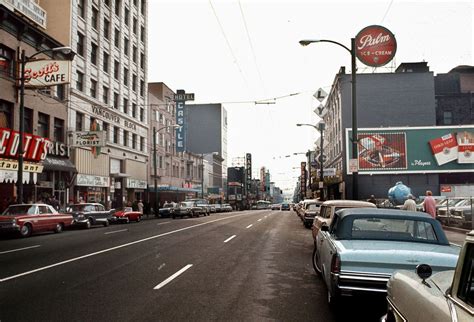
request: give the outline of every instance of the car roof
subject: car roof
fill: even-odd
[[[52,206],[47,204],[41,203],[30,203],[28,204],[14,204],[10,205],[10,207],[21,206]]]
[[[372,203],[364,201],[352,200],[329,200],[325,202],[321,205],[326,206],[349,207],[365,207],[376,208],[376,206]]]
[[[435,220],[429,214],[422,212],[410,211],[395,209],[366,208],[347,208],[341,210],[337,212],[338,216],[342,219],[346,217],[353,216],[366,216],[368,217],[374,215],[381,215],[388,216],[393,218],[416,219],[414,220],[425,219],[430,219]]]
[[[103,205],[99,203],[77,203],[70,206],[85,205]]]

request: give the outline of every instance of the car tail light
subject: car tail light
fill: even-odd
[[[341,267],[341,263],[340,256],[336,253],[332,256],[331,265],[331,273],[340,273]]]

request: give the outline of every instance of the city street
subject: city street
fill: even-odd
[[[343,310],[331,311],[326,300],[326,288],[311,266],[312,243],[310,230],[305,229],[293,211],[278,211],[262,210],[229,213],[191,219],[153,219],[126,225],[113,225],[106,228],[99,227],[88,230],[75,230],[57,234],[37,235],[27,239],[4,239],[0,241],[0,321],[132,321],[173,320],[220,321],[224,320],[257,321],[273,320],[284,321],[344,321],[350,316],[366,321],[376,321],[385,309],[384,299],[347,299],[341,303]]]

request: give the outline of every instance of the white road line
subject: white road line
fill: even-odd
[[[128,231],[128,229],[124,229],[120,230],[114,231],[103,233],[106,234],[111,234],[121,232]]]
[[[192,264],[188,264],[180,270],[156,286],[155,285],[154,290],[157,290],[163,287],[177,277],[193,266]]]
[[[167,222],[159,223],[156,225],[162,225],[167,224],[172,222],[173,221],[169,221]]]
[[[27,247],[16,249],[5,251],[0,252],[0,254],[4,254],[13,252],[20,251],[28,249],[36,248],[42,246],[40,245],[37,245],[33,246]]]
[[[253,224],[251,224],[246,227],[247,229],[253,226]]]
[[[110,248],[91,253],[81,256],[73,258],[60,262],[42,267],[29,271],[10,276],[0,279],[0,283],[15,279],[24,276],[66,264],[90,257],[105,253],[140,243],[151,240],[183,231],[205,225],[220,221],[242,216],[247,214],[239,214],[237,215],[231,216],[217,219],[205,222],[190,226],[156,235],[124,244],[120,245]]]
[[[230,237],[223,242],[226,243],[236,237],[236,235],[234,235]]]
[[[263,219],[258,219],[258,223],[259,222]]]
[[[267,218],[267,216],[263,217],[266,218]]]

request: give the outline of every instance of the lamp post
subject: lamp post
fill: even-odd
[[[351,56],[351,69],[352,97],[352,159],[358,159],[357,150],[357,145],[358,141],[357,136],[357,116],[356,93],[356,57],[355,38],[351,38],[351,49],[340,43],[335,41],[329,40],[302,40],[298,43],[303,46],[306,46],[312,43],[325,42],[335,44],[343,48],[349,52]],[[352,173],[352,200],[358,200],[358,170]]]
[[[295,125],[300,126],[308,126],[312,127],[320,132],[320,156],[318,162],[319,160],[320,166],[320,175],[319,177],[321,182],[323,182],[324,174],[323,176],[324,165],[324,161],[323,163],[324,158],[323,153],[323,132],[325,128],[325,122],[321,120],[318,124],[318,127],[314,125],[310,124],[305,124],[299,123]],[[319,186],[320,194],[320,200],[324,200],[324,193],[323,187]],[[311,178],[311,173],[310,176]]]
[[[164,126],[157,129],[153,126],[153,158],[154,178],[154,214],[156,218],[158,216],[157,199],[158,195],[157,188],[157,158],[156,139],[157,133],[162,130],[168,128],[172,127],[170,128],[176,129],[180,127],[180,125],[174,124],[172,125]]]
[[[69,47],[54,47],[56,48],[47,49],[39,51],[28,57],[26,54],[24,48],[21,52],[19,64],[20,64],[20,71],[19,80],[20,84],[19,105],[19,131],[18,154],[17,184],[17,203],[24,203],[23,196],[23,180],[24,148],[23,144],[24,136],[24,108],[25,74],[25,67],[27,63],[32,61],[34,57],[40,54],[50,52],[60,52],[65,55],[69,56],[68,59],[71,60],[74,58],[75,54],[73,50]]]

